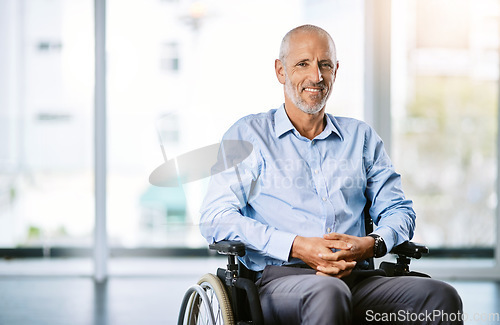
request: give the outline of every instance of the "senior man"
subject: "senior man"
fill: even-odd
[[[258,288],[266,324],[357,324],[381,320],[393,314],[402,323],[409,323],[421,314],[459,314],[462,309],[461,300],[454,288],[443,282],[428,278],[374,276],[353,280],[353,269],[361,269],[368,258],[382,256],[396,245],[412,238],[415,225],[415,215],[411,201],[404,197],[401,181],[384,149],[383,143],[373,129],[365,123],[354,119],[337,117],[325,113],[325,105],[330,95],[339,68],[334,41],[326,31],[314,25],[304,25],[289,31],[282,40],[279,58],[275,62],[275,72],[280,83],[284,85],[284,105],[268,112],[243,117],[225,133],[223,140],[244,140],[252,144],[253,150],[249,157],[236,166],[212,176],[201,211],[201,232],[209,243],[224,240],[239,240],[246,244],[248,252],[241,260],[246,267],[258,273]],[[369,213],[376,226],[372,234],[364,234],[364,209],[369,203]],[[423,324],[461,324],[442,317],[423,317]]]

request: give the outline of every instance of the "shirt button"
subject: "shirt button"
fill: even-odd
[[[318,174],[319,172],[320,171],[316,169],[315,172],[315,174]]]
[[[315,144],[315,140],[312,140],[311,143],[313,146]]]
[[[331,228],[327,228],[327,233],[331,233]]]
[[[325,201],[328,199],[325,197],[323,197],[322,200]]]

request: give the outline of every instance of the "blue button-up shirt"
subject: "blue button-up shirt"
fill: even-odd
[[[252,144],[253,150],[243,162],[211,177],[207,193],[201,209],[200,230],[209,243],[223,240],[239,240],[247,245],[247,253],[241,260],[250,269],[260,272],[267,264],[278,265],[298,262],[288,258],[295,236],[320,237],[325,233],[334,232],[364,237],[364,207],[371,201],[369,212],[376,226],[374,232],[383,238],[388,249],[412,238],[415,225],[415,214],[412,208],[412,201],[406,199],[402,190],[400,175],[396,173],[379,137],[372,128],[365,123],[351,118],[337,117],[326,114],[326,128],[312,140],[300,135],[289,119],[283,106],[265,113],[246,116],[234,124],[224,135],[223,140],[244,140]]]

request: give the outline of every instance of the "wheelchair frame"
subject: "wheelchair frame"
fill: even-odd
[[[245,256],[245,246],[242,242],[225,240],[209,245],[209,248],[223,255],[227,255],[228,260],[227,269],[218,268],[216,276],[212,274],[207,274],[200,279],[197,284],[189,288],[184,297],[180,310],[178,321],[178,325],[218,324],[231,325],[235,324],[240,325],[250,324],[255,325],[263,325],[264,321],[257,288],[255,284],[255,272],[247,269],[243,264],[236,260],[236,256]],[[426,246],[412,242],[406,241],[392,249],[389,253],[397,255],[396,263],[383,261],[379,267],[388,276],[411,276],[430,277],[429,275],[409,270],[410,258],[419,259],[430,251]],[[373,221],[369,213],[371,202],[367,202],[364,211],[364,221],[365,235],[373,232]],[[205,291],[213,291],[217,295],[215,300],[207,295]],[[369,269],[374,269],[374,258],[368,260]],[[209,316],[199,317],[204,310]],[[202,280],[209,278],[212,283],[208,284]],[[197,322],[200,318],[207,319],[207,322]],[[187,315],[187,323],[183,322]],[[213,314],[216,309],[216,315]],[[203,310],[200,306],[204,306]]]
[[[231,325],[235,324],[242,325],[246,324],[259,325],[264,324],[261,306],[257,288],[254,282],[254,272],[247,269],[241,263],[237,262],[236,256],[245,256],[245,244],[235,241],[222,241],[209,245],[210,249],[215,250],[220,254],[227,255],[228,260],[227,269],[218,268],[216,276],[212,274],[205,274],[197,284],[189,288],[184,297],[180,310],[178,322],[179,325],[187,324],[192,325],[196,324]],[[430,250],[425,246],[407,241],[393,248],[390,253],[398,255],[396,263],[382,262],[379,267],[389,276],[403,276],[407,275],[429,277],[425,274],[408,270],[411,258],[419,259]],[[207,278],[213,281],[207,285]],[[373,269],[373,258],[370,263]],[[209,296],[206,291],[212,291]]]

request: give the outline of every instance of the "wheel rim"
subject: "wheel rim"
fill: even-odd
[[[200,285],[205,291],[208,297],[210,304],[212,307],[212,312],[214,316],[216,325],[220,325],[224,324],[223,320],[222,311],[220,304],[218,300],[215,292],[211,285],[205,282]],[[203,324],[205,323],[200,323]]]
[[[184,322],[180,320],[179,324],[198,325],[207,325],[211,324],[218,325],[234,325],[234,321],[228,295],[225,288],[220,280],[214,274],[206,274],[199,280],[197,285],[193,286],[190,295],[188,290],[186,297],[190,300],[186,300],[181,309],[183,314],[182,318],[186,317]],[[212,315],[215,322],[212,322]]]

